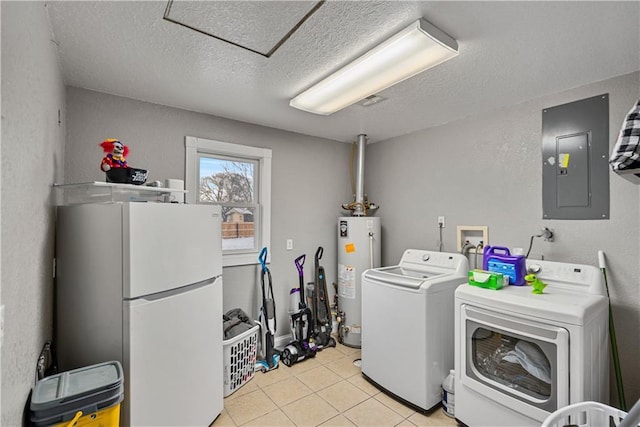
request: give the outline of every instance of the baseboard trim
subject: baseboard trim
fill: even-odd
[[[286,345],[290,343],[292,339],[290,334],[286,334],[288,335],[283,335],[275,337],[274,339],[274,343],[275,347],[279,349],[283,349]]]

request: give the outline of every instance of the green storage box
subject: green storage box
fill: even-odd
[[[482,270],[475,269],[468,272],[468,281],[469,285],[476,286],[484,288],[497,290],[501,289],[509,284],[509,276],[498,273]]]

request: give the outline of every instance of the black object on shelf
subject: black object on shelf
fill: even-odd
[[[134,168],[113,168],[106,172],[106,182],[117,183],[132,184],[137,185],[141,185],[145,183],[149,173],[147,170]]]

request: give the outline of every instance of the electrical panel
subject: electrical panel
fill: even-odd
[[[582,100],[544,109],[542,113],[543,195],[543,219],[609,219],[609,169],[608,164],[609,138],[609,100],[608,93]]]

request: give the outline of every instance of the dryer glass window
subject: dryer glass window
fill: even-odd
[[[539,345],[533,342],[506,334],[480,327],[475,329],[472,335],[472,360],[475,367],[481,375],[505,386],[519,391],[536,399],[547,400],[551,395],[552,389],[551,385],[552,381],[551,363]]]

